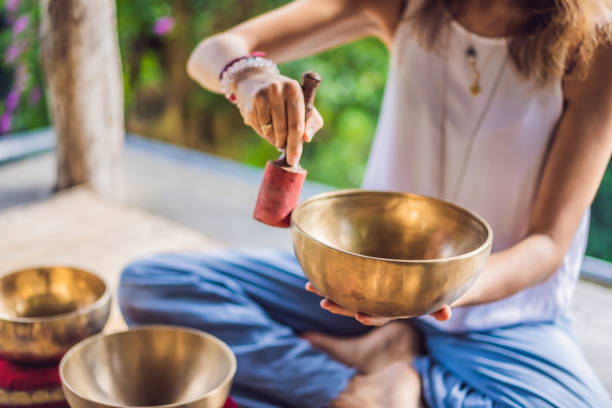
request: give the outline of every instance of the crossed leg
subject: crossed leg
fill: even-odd
[[[232,394],[241,407],[317,407],[332,406],[336,408],[379,407],[391,408],[416,406],[420,392],[419,376],[411,365],[411,354],[403,355],[404,347],[389,347],[391,338],[401,332],[412,333],[408,325],[373,330],[352,319],[332,314],[320,308],[318,296],[304,290],[305,279],[294,257],[290,254],[278,251],[250,251],[226,250],[206,253],[165,254],[134,262],[124,270],[118,293],[119,303],[128,324],[173,324],[198,328],[209,332],[225,341],[237,355],[238,365]],[[324,333],[335,337],[327,337],[312,332]],[[346,340],[346,338],[362,335],[358,339]]]

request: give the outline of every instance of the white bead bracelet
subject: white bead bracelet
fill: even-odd
[[[222,90],[227,99],[233,103],[237,102],[235,94],[231,91],[231,86],[237,74],[246,69],[255,68],[265,68],[277,74],[279,73],[277,65],[271,60],[258,56],[253,56],[240,59],[237,60],[223,70],[220,79]]]

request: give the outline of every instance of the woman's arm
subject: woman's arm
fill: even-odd
[[[365,36],[376,36],[389,45],[396,25],[399,20],[400,0],[384,1],[362,0],[297,0],[277,9],[249,20],[227,31],[205,39],[194,50],[187,64],[188,73],[204,87],[215,92],[221,92],[218,74],[228,61],[253,51],[265,51],[268,57],[277,63],[281,63],[305,57]]]
[[[376,36],[386,43],[390,42],[400,16],[401,0],[298,0],[278,9],[254,18],[227,31],[204,40],[196,47],[188,61],[187,68],[189,75],[206,88],[215,92],[220,92],[219,74],[228,61],[255,51],[265,51],[268,58],[279,63],[307,56],[349,41],[366,36]],[[310,141],[315,132],[322,127],[323,120],[315,109],[306,125],[304,118],[304,104],[301,88],[298,82],[265,68],[252,68],[241,71],[230,85],[231,92],[237,96],[237,104],[245,123],[250,126],[261,136],[280,149],[286,149],[288,164],[295,165],[301,156],[303,140]]]
[[[597,50],[589,75],[584,81],[574,78],[567,80],[564,86],[565,109],[559,124],[543,173],[531,216],[527,236],[513,246],[490,256],[484,270],[472,288],[452,306],[456,307],[488,303],[506,298],[526,288],[542,282],[551,277],[560,265],[572,241],[585,210],[590,206],[599,186],[612,152],[612,85],[609,68],[612,64],[612,45],[606,45]],[[333,313],[355,318],[363,324],[380,326],[389,322],[390,318],[369,316],[347,310],[325,298],[320,304],[323,308]],[[450,309],[446,307],[432,314],[438,320],[448,320],[451,314]],[[321,296],[311,283],[307,283],[306,289]]]
[[[612,81],[609,73],[612,62],[612,45],[601,45],[597,51],[588,76],[585,80],[570,78],[564,83],[564,97],[566,104],[543,173],[531,216],[527,236],[510,248],[491,255],[483,272],[473,287],[454,306],[464,306],[491,302],[508,297],[526,288],[542,282],[551,277],[560,265],[573,239],[584,212],[591,204],[599,186],[612,152]]]

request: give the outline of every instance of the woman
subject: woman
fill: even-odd
[[[377,36],[391,51],[390,70],[379,123],[364,182],[364,188],[396,190],[435,196],[458,203],[482,215],[494,227],[494,251],[476,284],[453,305],[424,318],[398,321],[352,313],[325,299],[320,304],[314,288],[305,282],[293,255],[274,251],[226,251],[204,254],[169,254],[138,261],[125,269],[118,297],[128,323],[172,323],[202,328],[228,342],[239,359],[233,394],[243,407],[408,407],[419,406],[602,407],[611,405],[608,396],[582,356],[565,316],[577,278],[587,239],[588,211],[612,152],[612,48],[608,40],[609,5],[593,0],[485,1],[401,0],[299,0],[200,42],[187,64],[189,74],[208,90],[222,92],[239,107],[246,124],[279,149],[285,147],[290,164],[298,162],[304,140],[309,141],[323,123],[317,112],[304,124],[304,107],[299,83],[278,73],[274,64],[310,55],[364,36]],[[264,51],[267,58],[251,52]]]

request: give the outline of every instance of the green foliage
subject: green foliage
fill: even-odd
[[[253,16],[284,4],[285,0],[117,0],[118,27],[123,69],[127,125],[130,131],[199,149],[258,166],[279,154],[244,124],[236,108],[221,96],[203,90],[186,76],[184,66],[189,53],[201,39],[228,28]],[[323,82],[318,91],[316,104],[324,119],[326,125],[304,149],[302,164],[309,172],[309,179],[342,188],[358,187],[362,179],[380,107],[388,65],[388,53],[381,43],[373,39],[365,39],[319,55],[282,65],[280,69],[283,74],[298,79],[303,71],[314,70],[322,74]],[[22,0],[19,13],[28,13],[31,24],[23,35],[31,39],[29,47],[20,59],[30,72],[28,83],[13,123],[14,130],[47,125],[48,120],[44,96],[36,105],[27,104],[27,93],[41,81],[41,70],[38,61],[37,25],[40,17],[38,3],[34,0]],[[592,218],[588,254],[612,261],[612,167],[609,167],[592,209]],[[14,68],[0,61],[0,112],[4,111],[4,101],[14,81]],[[156,34],[153,28],[156,22],[167,15],[174,18],[174,28],[165,35]],[[0,31],[0,50],[2,57],[13,38],[9,29]],[[170,114],[180,110],[178,120]]]
[[[588,246],[587,247],[587,254],[596,257],[612,261],[612,164],[609,164],[605,175],[594,202],[591,208],[591,217]]]
[[[294,78],[299,78],[301,72],[311,69],[321,73],[323,80],[317,95],[317,106],[326,124],[310,145],[305,145],[302,163],[309,171],[309,178],[339,187],[358,187],[361,183],[381,103],[387,68],[388,55],[383,45],[375,39],[366,39],[316,56],[281,67],[281,71]]]
[[[150,50],[148,50],[143,53],[140,64],[139,77],[139,85],[144,87],[149,86],[157,86],[161,84],[164,80],[164,76],[162,68],[157,57],[156,53]]]
[[[40,13],[39,2],[35,0],[25,0],[14,2],[18,7],[14,10],[9,10],[6,6],[5,1],[0,0],[0,115],[11,117],[9,128],[5,131],[13,131],[38,127],[49,126],[49,120],[46,103],[43,92],[43,77],[39,59],[39,35]],[[10,109],[6,103],[11,92],[15,92],[19,95],[16,109]],[[20,32],[15,33],[15,27],[20,19],[27,21]],[[3,132],[0,128],[0,137]],[[15,58],[9,58],[11,54]]]
[[[325,122],[324,128],[318,133],[310,144],[305,145],[301,163],[309,172],[309,179],[344,188],[360,186],[380,107],[387,67],[387,52],[382,44],[372,39],[366,39],[344,47],[302,60],[283,65],[279,68],[283,74],[298,79],[303,71],[314,70],[321,74],[323,81],[318,91],[316,104]],[[262,166],[276,154],[262,139],[255,143],[248,143],[242,158],[252,165]],[[255,138],[255,132],[249,131],[249,139]]]

